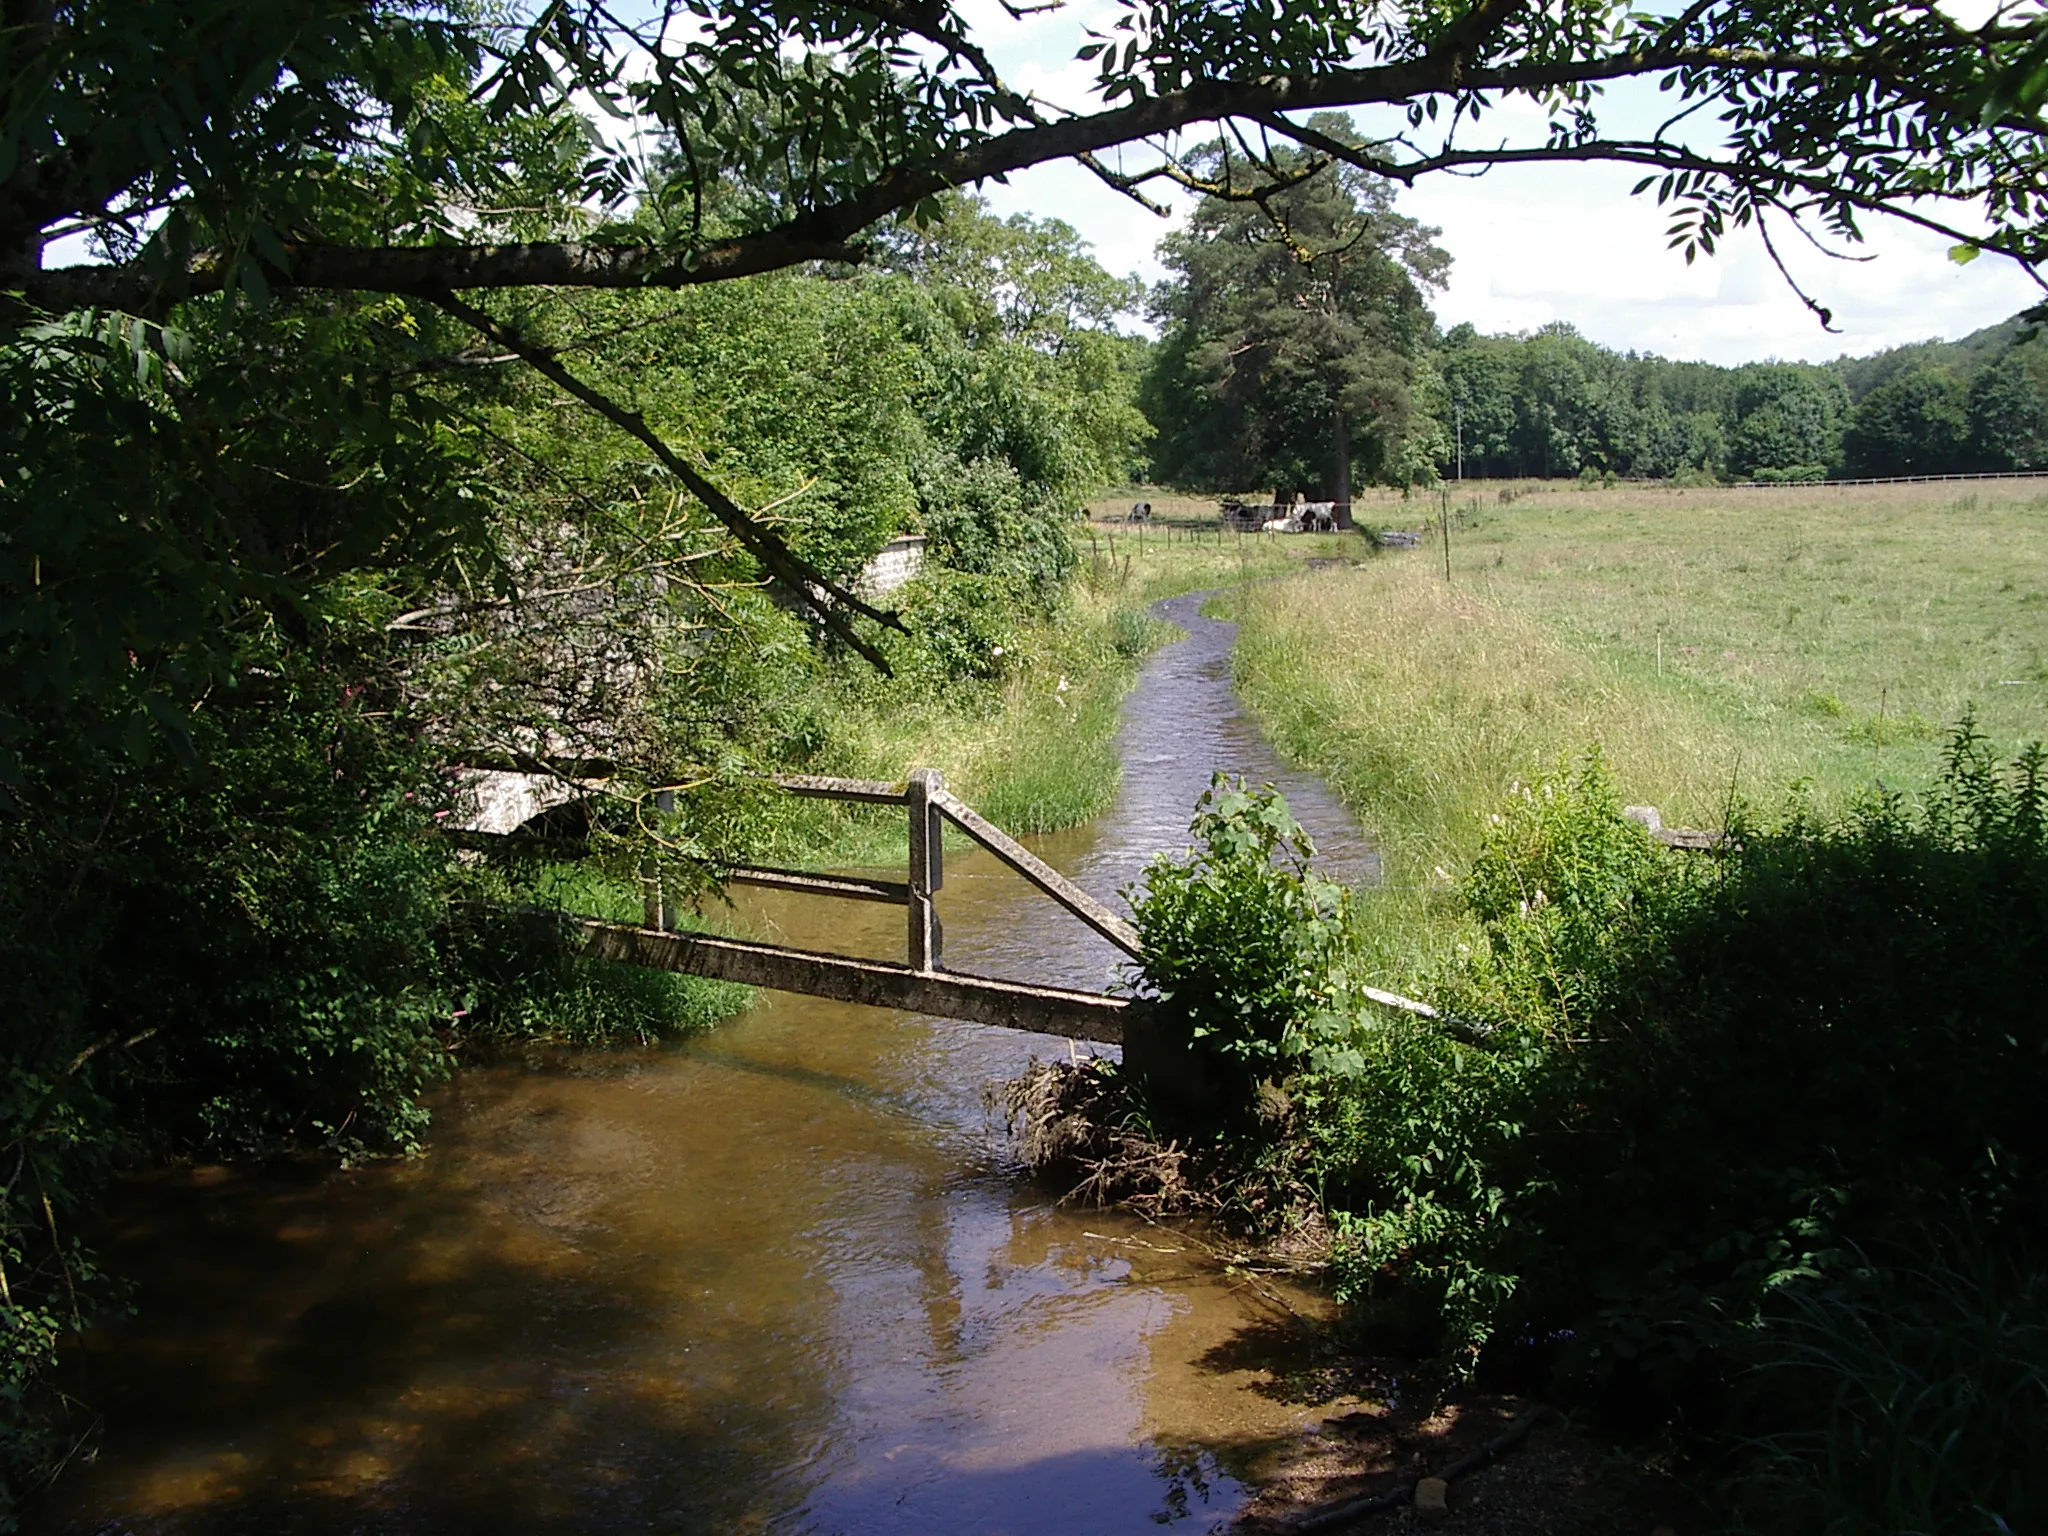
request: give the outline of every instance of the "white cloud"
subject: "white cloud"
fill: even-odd
[[[1951,338],[2000,320],[2039,298],[2036,287],[2015,264],[1989,255],[1963,267],[1947,259],[1948,240],[1893,220],[1874,220],[1866,230],[1865,261],[1837,261],[1816,253],[1793,229],[1776,226],[1773,242],[1802,286],[1833,313],[1837,333],[1826,332],[1776,271],[1755,231],[1732,231],[1713,256],[1689,266],[1667,247],[1668,215],[1650,198],[1628,196],[1637,176],[1626,167],[1528,166],[1500,168],[1477,180],[1426,181],[1402,200],[1404,211],[1444,230],[1441,242],[1455,257],[1451,280],[1435,307],[1444,326],[1468,321],[1483,331],[1525,330],[1560,319],[1606,345],[1726,363],[1771,357],[1817,360],[1937,337]]]
[[[1818,360],[1937,337],[1953,338],[2005,318],[2043,296],[2015,264],[1991,255],[1960,267],[1947,258],[1948,240],[1894,220],[1870,220],[1858,262],[1835,261],[1817,253],[1790,227],[1773,229],[1778,250],[1802,285],[1833,313],[1837,332],[1826,331],[1779,276],[1755,231],[1731,231],[1715,256],[1688,265],[1667,244],[1668,215],[1652,198],[1628,195],[1641,172],[1620,166],[1526,165],[1498,168],[1479,178],[1429,177],[1401,197],[1401,211],[1443,230],[1441,242],[1454,258],[1450,282],[1434,303],[1445,327],[1467,320],[1483,331],[1517,331],[1563,320],[1604,345],[1729,364],[1769,357]],[[1112,191],[1076,164],[1037,167],[983,190],[997,211],[1061,218],[1076,228],[1108,269],[1155,281],[1165,275],[1153,252],[1157,239],[1185,215],[1186,199],[1174,198],[1176,218],[1162,221]],[[1014,83],[1073,110],[1089,107],[1092,70],[1071,57],[1081,38],[1077,21],[1101,22],[1115,11],[1102,0],[1013,23],[992,0],[971,0],[966,13],[984,28],[992,56]],[[1643,83],[1613,88],[1602,105],[1603,120],[1618,134],[1649,136],[1670,110],[1671,98]],[[1514,100],[1489,113],[1468,143],[1541,140],[1544,115],[1534,103]],[[1368,132],[1397,132],[1398,118],[1385,114],[1359,119]]]

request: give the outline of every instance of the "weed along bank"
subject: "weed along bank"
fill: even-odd
[[[768,990],[779,978],[749,971],[755,1001],[712,1031],[660,1045],[540,1049],[472,1063],[435,1096],[432,1149],[421,1159],[327,1170],[197,1169],[155,1176],[123,1197],[105,1251],[141,1281],[135,1316],[86,1361],[125,1360],[99,1458],[59,1481],[45,1510],[54,1529],[140,1523],[193,1532],[287,1518],[308,1529],[596,1528],[627,1523],[712,1531],[792,1518],[838,1530],[967,1529],[1122,1533],[1158,1522],[1206,1530],[1244,1507],[1271,1446],[1288,1443],[1326,1407],[1270,1388],[1315,1359],[1315,1337],[1285,1323],[1328,1311],[1312,1286],[1274,1274],[1247,1288],[1204,1244],[1128,1213],[1071,1206],[1023,1174],[988,1096],[1040,1063],[1117,1049],[1056,1038],[919,1011]],[[754,954],[831,956],[891,977],[1021,979],[1055,998],[1123,1000],[1130,922],[1120,895],[1154,855],[1186,844],[1188,810],[1216,770],[1283,784],[1341,868],[1366,869],[1371,853],[1355,822],[1309,778],[1277,761],[1235,706],[1224,669],[1230,627],[1202,616],[1202,594],[1169,600],[1158,618],[1191,634],[1154,652],[1125,699],[1115,748],[1125,767],[1102,816],[1019,844],[932,777],[855,783],[893,860],[854,874],[757,865],[735,870],[729,901],[667,898],[686,933],[641,926],[637,898],[599,937],[657,947],[698,936]],[[921,864],[902,862],[905,818],[928,815]],[[789,789],[832,796],[846,783],[794,780]]]

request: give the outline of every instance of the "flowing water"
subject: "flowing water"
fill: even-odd
[[[67,1473],[40,1524],[77,1532],[772,1532],[1116,1533],[1222,1525],[1245,1496],[1234,1472],[1311,1412],[1284,1388],[1303,1336],[1278,1292],[1228,1276],[1195,1236],[1105,1213],[1060,1210],[1019,1174],[983,1095],[1063,1041],[764,992],[752,1011],[699,1040],[648,1051],[561,1053],[466,1072],[437,1099],[430,1154],[410,1162],[319,1174],[193,1170],[136,1185],[99,1246],[111,1269],[136,1278],[136,1320],[93,1341],[78,1386],[107,1419],[98,1461]],[[1192,803],[1217,768],[1279,783],[1338,871],[1371,872],[1359,831],[1319,783],[1284,769],[1239,711],[1229,685],[1230,626],[1199,617],[1199,594],[1160,605],[1190,636],[1155,655],[1125,706],[1123,788],[1106,817],[1035,846],[1095,891],[1113,895],[1156,851],[1181,847]],[[940,902],[949,964],[992,974],[1099,986],[1113,974],[1111,952],[979,851],[950,857]],[[745,912],[753,931],[843,952],[900,957],[903,915],[895,909],[770,896]]]

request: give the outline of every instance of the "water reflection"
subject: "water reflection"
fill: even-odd
[[[533,1531],[1086,1533],[1212,1527],[1242,1501],[1236,1456],[1291,1429],[1301,1411],[1269,1390],[1274,1350],[1241,1341],[1289,1338],[1286,1309],[1230,1280],[1183,1239],[1112,1215],[1055,1210],[1018,1178],[983,1108],[984,1090],[1062,1043],[978,1027],[767,994],[749,1015],[678,1050],[556,1056],[469,1071],[437,1103],[433,1153],[419,1162],[349,1171],[165,1174],[135,1186],[101,1247],[116,1270],[140,1277],[138,1321],[93,1342],[78,1388],[108,1415],[102,1460],[66,1478],[43,1522],[53,1529],[179,1533]],[[1127,708],[1125,787],[1111,816],[1045,849],[1099,892],[1114,892],[1154,850],[1183,841],[1187,810],[1214,766],[1281,781],[1320,841],[1360,867],[1357,833],[1319,787],[1287,776],[1237,714],[1228,691],[1228,635],[1179,599],[1167,609],[1193,636],[1156,657]],[[1099,983],[1113,958],[1083,930],[979,855],[953,859],[942,900],[951,962],[997,973]],[[847,952],[900,955],[901,913],[764,896],[744,925]]]

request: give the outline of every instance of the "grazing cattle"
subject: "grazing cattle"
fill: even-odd
[[[1224,526],[1245,531],[1261,530],[1276,509],[1269,505],[1255,505],[1234,497],[1225,497],[1221,504],[1221,515]]]

